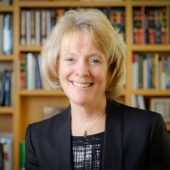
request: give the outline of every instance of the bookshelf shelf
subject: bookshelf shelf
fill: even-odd
[[[42,50],[42,46],[19,46],[19,50],[21,51],[28,52],[40,52]]]
[[[65,96],[64,92],[57,90],[20,90],[20,95],[23,96]]]
[[[132,6],[151,6],[155,7],[164,6],[170,6],[170,1],[166,0],[155,0],[154,2],[152,1],[134,1],[132,2]]]
[[[65,96],[64,92],[60,90],[20,90],[20,92],[19,92],[21,96]],[[126,95],[126,91],[124,90],[121,95],[120,97],[122,97]]]
[[[14,7],[12,6],[0,6],[0,12],[6,12],[4,13],[9,12],[13,12],[14,11]]]
[[[43,7],[47,8],[62,7],[110,7],[110,6],[114,7],[118,7],[122,6],[122,7],[126,5],[126,2],[125,1],[109,2],[96,2],[92,1],[88,2],[75,2],[77,1],[73,2],[65,1],[66,2],[60,1],[43,1],[40,6],[40,3],[39,2],[31,1],[27,2],[20,2],[19,5],[21,7],[28,8],[32,7],[45,8]]]
[[[152,96],[170,96],[170,90],[155,90],[151,89],[153,90],[132,90],[132,93],[136,95]]]
[[[168,44],[164,44],[166,45],[132,45],[132,51],[146,52],[150,51],[153,52],[157,51],[158,52],[170,52],[170,45]]]
[[[4,55],[0,55],[0,61],[13,61],[14,60],[14,56],[12,55],[8,56]]]
[[[3,114],[13,114],[14,109],[12,108],[14,107],[2,107],[1,105],[0,110],[0,115]]]

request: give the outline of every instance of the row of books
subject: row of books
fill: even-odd
[[[39,45],[43,44],[50,33],[52,29],[58,20],[63,16],[67,9],[62,8],[59,8],[55,9],[44,9],[40,10],[36,9],[27,9],[29,10],[23,9],[21,12],[21,23],[20,28],[21,32],[20,37],[20,44],[23,45]],[[115,28],[119,29],[119,30],[123,35],[125,31],[125,12],[124,8],[100,8],[101,11],[107,15],[110,20],[110,21]]]
[[[0,17],[0,55],[3,54],[7,55],[11,55],[13,50],[13,34],[12,19],[12,14],[8,13],[2,14],[1,12]]]
[[[134,7],[133,12],[133,43],[136,44],[166,44],[170,43],[170,7],[146,7],[142,6],[144,7]]]
[[[12,89],[11,91],[12,87],[12,71],[8,70],[3,70],[5,71],[0,72],[0,106],[11,106],[11,97]]]
[[[40,54],[34,53],[20,53],[20,89],[26,89],[31,90],[36,89],[40,89],[44,88],[43,79],[42,81],[41,71],[40,66],[41,68],[40,62],[41,58]]]
[[[156,112],[161,114],[164,119],[165,122],[170,122],[170,98],[152,98],[150,99],[148,109],[146,106],[146,104],[144,96],[140,95],[132,95],[131,99],[131,103],[132,107],[134,107],[142,109],[146,109]]]
[[[13,155],[12,157],[13,153],[12,151],[13,149],[13,134],[11,133],[0,133],[0,169],[3,170],[12,170],[13,168],[12,169]]]
[[[170,56],[164,56],[160,55],[157,53],[153,54],[144,54],[146,55],[138,54],[133,54],[132,61],[132,67],[133,77],[132,81],[133,89],[148,89],[152,88],[161,89],[170,89]]]

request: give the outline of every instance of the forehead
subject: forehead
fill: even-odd
[[[81,31],[71,31],[73,32],[66,33],[63,37],[61,41],[61,51],[64,50],[74,49],[78,50],[84,48],[84,47],[89,48],[95,48],[97,50],[95,46],[91,37],[90,33],[88,33]]]

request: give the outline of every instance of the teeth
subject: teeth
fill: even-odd
[[[73,83],[75,86],[84,88],[89,87],[93,84],[91,83],[81,83],[73,82]]]

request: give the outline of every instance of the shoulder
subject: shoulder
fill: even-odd
[[[70,116],[70,107],[66,108],[65,110],[58,114],[48,119],[33,123],[29,124],[28,128],[27,126],[27,131],[30,131],[35,134],[39,133],[39,134],[43,133],[43,134],[51,132],[51,129],[59,129],[60,126],[65,122],[67,122]]]
[[[150,129],[156,126],[165,126],[165,124],[161,115],[158,113],[147,110],[140,109],[125,105],[112,100],[108,100],[109,106],[110,107],[111,107],[113,111],[116,106],[118,111],[119,109],[119,114],[122,114],[122,120],[125,126],[133,128],[137,127],[139,129],[141,128],[146,129]]]

